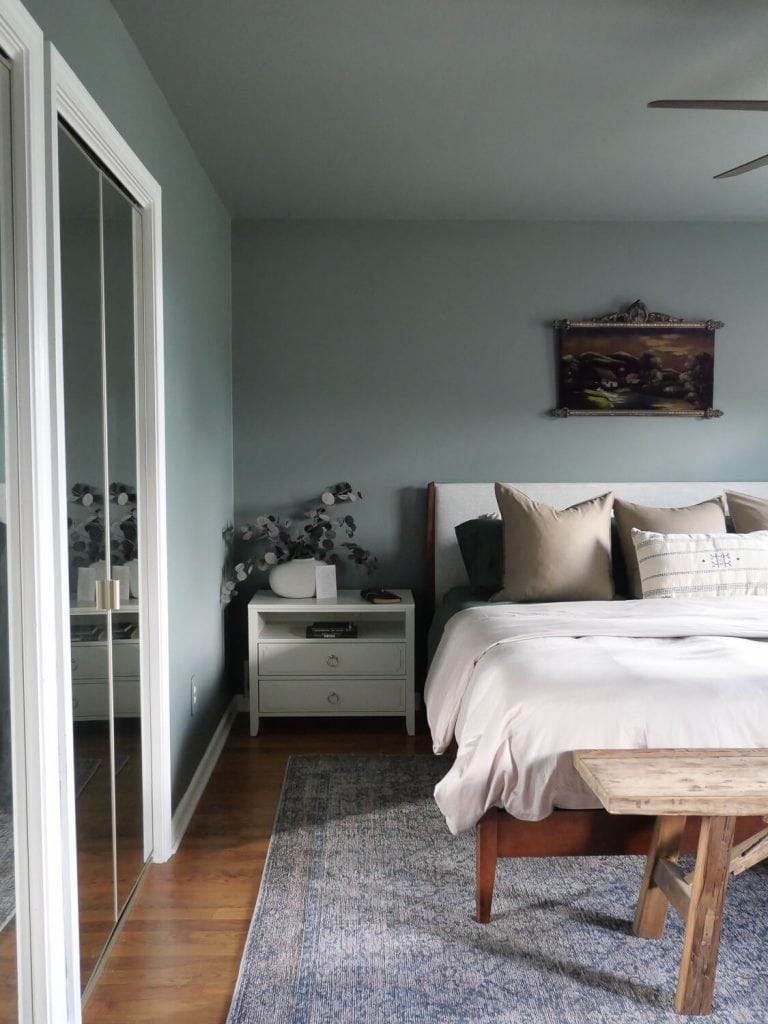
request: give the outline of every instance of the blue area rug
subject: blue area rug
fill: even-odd
[[[11,813],[4,809],[0,809],[0,931],[2,931],[13,917],[15,912],[15,888],[13,837],[13,822]]]
[[[643,857],[521,859],[500,861],[491,924],[474,923],[474,835],[452,838],[431,796],[434,785],[447,769],[447,761],[424,755],[403,757],[304,757],[291,759],[259,894],[228,1019],[229,1024],[638,1024],[702,1020],[675,1014],[672,1007],[682,944],[682,922],[672,910],[663,941],[632,937],[631,924],[642,877]],[[730,881],[711,1024],[766,1024],[768,1020],[768,871],[758,867]]]

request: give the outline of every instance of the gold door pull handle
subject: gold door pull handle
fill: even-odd
[[[96,606],[99,611],[120,610],[120,596],[119,581],[110,579],[96,581]]]

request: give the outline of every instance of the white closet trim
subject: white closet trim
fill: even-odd
[[[140,617],[142,701],[142,738],[145,786],[144,808],[151,809],[151,836],[145,852],[152,848],[154,861],[167,861],[172,849],[166,514],[161,204],[161,187],[138,159],[54,47],[48,43],[50,102],[49,140],[52,172],[52,275],[56,314],[55,318],[57,395],[58,503],[62,524],[65,520],[66,494],[64,444],[63,375],[58,206],[58,120],[59,116],[138,202],[138,209],[134,216],[134,230],[140,241],[141,255],[135,300],[142,344],[138,346],[136,397],[138,488],[138,535],[141,599]],[[57,570],[66,581],[66,539],[60,530]],[[71,707],[62,719],[63,741],[71,746]],[[69,613],[65,605],[68,586],[61,587],[62,613]],[[74,857],[74,835],[70,835],[70,855]]]
[[[15,323],[15,343],[10,361],[9,391],[15,385],[15,408],[6,419],[10,452],[19,454],[8,462],[8,493],[16,497],[8,506],[8,568],[10,583],[20,591],[10,603],[11,708],[14,742],[17,913],[20,1020],[41,1024],[60,1022],[65,1007],[68,1020],[79,1021],[79,1008],[74,1007],[61,948],[67,946],[68,928],[61,894],[65,863],[59,843],[50,840],[61,832],[60,765],[58,694],[63,649],[51,627],[56,619],[55,589],[51,580],[54,526],[46,261],[45,108],[43,36],[39,29],[18,0],[0,0],[0,45],[11,62]]]

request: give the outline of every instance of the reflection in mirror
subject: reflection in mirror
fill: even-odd
[[[8,348],[14,341],[13,306],[12,298],[14,293],[11,188],[11,140],[10,69],[0,55],[0,324],[2,331],[0,405],[0,1022],[17,1021],[17,991],[14,847],[11,744],[12,740],[9,638],[8,629],[8,604],[10,593],[7,572],[6,502],[10,496],[6,494],[6,403],[5,388]]]
[[[138,597],[136,491],[137,476],[134,355],[133,207],[124,194],[103,176],[102,181],[105,362],[109,482],[110,577],[121,582],[121,608],[136,602]],[[114,686],[115,802],[116,879],[118,912],[122,910],[140,874],[144,862],[138,626],[138,612],[112,614]]]
[[[59,130],[59,154],[64,392],[69,541],[70,589],[72,605],[83,604],[88,613],[71,621],[76,829],[82,986],[86,984],[114,925],[111,801],[111,744],[108,689],[107,615],[95,613],[95,577],[104,578],[105,553],[104,451],[102,423],[100,220],[100,174],[66,132]]]
[[[144,866],[141,727],[140,640],[138,633],[137,469],[135,396],[134,213],[132,204],[62,125],[59,131],[59,158],[64,392],[69,542],[73,707],[81,960],[81,982],[85,988]],[[120,588],[120,609],[96,608],[96,581],[114,579]]]

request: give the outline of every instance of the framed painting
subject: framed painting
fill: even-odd
[[[625,310],[582,321],[558,320],[554,322],[557,338],[558,407],[552,411],[554,416],[681,416],[715,418],[723,414],[713,407],[715,331],[725,325],[720,321],[688,321],[666,314],[649,311],[638,299]]]

